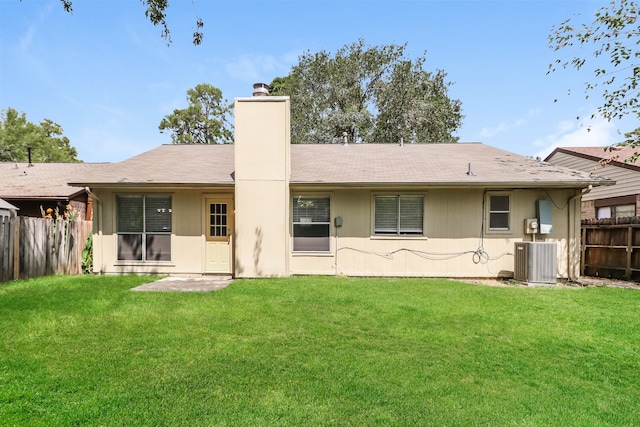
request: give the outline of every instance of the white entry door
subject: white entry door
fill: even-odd
[[[205,273],[232,274],[233,254],[232,244],[233,222],[233,206],[231,198],[212,198],[206,199],[205,208],[205,234],[206,240],[205,259]]]

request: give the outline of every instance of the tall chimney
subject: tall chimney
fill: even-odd
[[[233,239],[235,272],[236,277],[256,277],[289,276],[290,241],[290,190],[289,186],[290,172],[290,98],[283,96],[254,96],[245,98],[236,98],[234,106],[235,128],[234,156],[235,162],[235,216],[236,232]],[[268,209],[256,208],[268,205]]]
[[[268,85],[264,83],[256,83],[252,85],[254,89],[253,94],[254,97],[263,96],[269,96],[269,89],[270,89]]]
[[[32,149],[31,147],[27,147],[28,155],[28,165],[29,167],[33,166],[32,161]]]

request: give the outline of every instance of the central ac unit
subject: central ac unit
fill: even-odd
[[[515,242],[514,271],[514,279],[520,281],[534,283],[556,283],[557,275],[557,243],[553,242]]]

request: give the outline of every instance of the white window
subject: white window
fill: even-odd
[[[611,207],[607,206],[608,207],[598,207],[596,213],[596,218],[599,219],[611,218],[612,216],[612,211]]]
[[[420,195],[385,195],[383,196],[376,196],[374,200],[374,235],[423,235],[423,219],[424,197]]]
[[[611,218],[615,218],[636,217],[636,208],[635,204],[627,204],[625,205],[619,205],[598,207],[596,211],[596,219]]]
[[[330,252],[330,197],[323,197],[295,196],[293,200],[293,252]]]
[[[116,199],[117,231],[117,260],[148,261],[171,261],[172,197],[168,195],[117,195]]]
[[[615,217],[617,218],[634,217],[636,216],[636,208],[635,204],[631,204],[629,205],[616,205],[615,208]]]
[[[489,195],[489,230],[504,231],[508,231],[510,228],[510,199],[509,195]]]

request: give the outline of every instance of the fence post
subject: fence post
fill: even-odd
[[[20,268],[20,237],[21,217],[17,216],[14,219],[14,226],[13,233],[14,231],[13,242],[13,280],[17,280],[19,278]]]
[[[582,226],[581,227],[581,238],[580,249],[581,253],[580,260],[580,275],[584,277],[585,269],[586,244],[587,238],[586,240],[588,229]]]
[[[633,246],[633,229],[630,224],[627,228],[627,238],[626,259],[625,278],[629,281],[631,278],[632,256],[633,249],[632,244]]]

